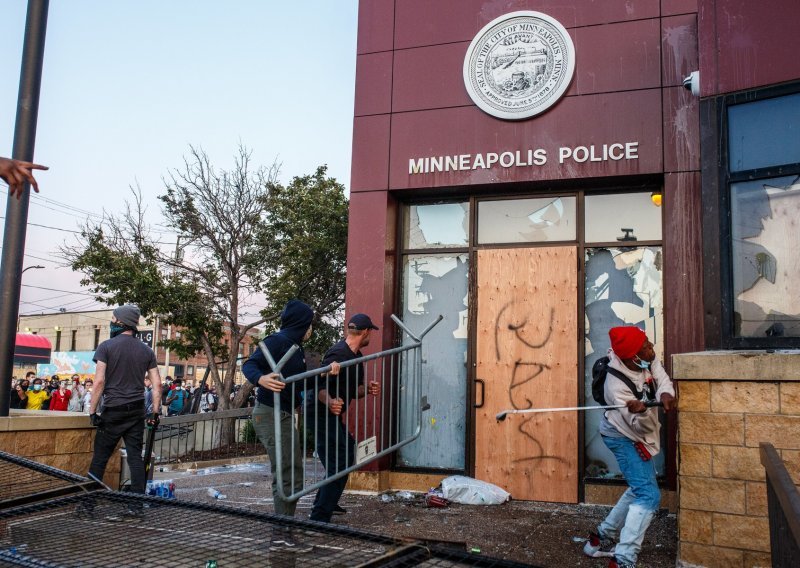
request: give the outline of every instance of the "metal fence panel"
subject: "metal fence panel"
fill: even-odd
[[[290,414],[292,420],[303,434],[300,451],[304,457],[311,451],[333,453],[333,458],[327,454],[327,463],[314,463],[322,470],[319,474],[315,471],[311,481],[295,479],[293,468],[290,481],[283,479],[283,468],[276,467],[277,490],[281,498],[293,501],[317,489],[393,452],[416,439],[421,431],[423,410],[421,397],[422,367],[421,347],[425,335],[443,319],[441,315],[419,334],[414,334],[393,314],[392,319],[413,341],[409,344],[358,358],[342,363],[337,382],[344,381],[345,392],[349,392],[350,381],[364,385],[365,390],[371,382],[379,385],[379,396],[365,396],[351,400],[345,419],[346,431],[340,431],[337,420],[317,418],[310,420],[308,412],[298,413],[296,409],[281,409],[279,395],[275,393],[274,400],[275,432],[280,432],[280,411]],[[322,387],[328,384],[327,375],[332,369],[328,366],[285,378],[287,388],[300,389],[315,402]],[[294,436],[288,441],[276,435],[276,455],[278,464],[283,463],[283,455],[293,455],[296,450]],[[292,354],[292,349],[277,363],[261,341],[259,346],[273,369],[278,373]],[[287,495],[284,488],[285,480],[295,490]],[[401,431],[401,423],[414,425],[410,431]],[[340,438],[351,437],[355,455],[350,457],[350,440]],[[359,376],[359,369],[363,366],[365,376]]]
[[[170,568],[296,567],[423,566],[435,567],[482,566],[504,568],[523,568],[527,565],[470,554],[463,551],[390,537],[337,525],[313,522],[222,506],[162,499],[115,492],[101,491],[0,511],[0,566],[99,568],[156,566]],[[141,515],[122,523],[119,519],[132,508],[141,508]],[[286,547],[286,539],[293,541],[294,547]]]
[[[786,568],[794,568],[800,565],[800,494],[794,484],[783,462],[772,444],[761,442],[760,447],[760,459],[766,473],[771,554],[773,567]]]

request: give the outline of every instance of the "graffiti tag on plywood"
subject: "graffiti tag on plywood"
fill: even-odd
[[[498,313],[495,323],[495,350],[498,362],[503,363],[504,354],[509,355],[516,353],[520,350],[527,352],[524,357],[517,357],[513,364],[513,369],[508,385],[508,395],[511,406],[516,410],[525,410],[533,408],[533,402],[526,394],[530,389],[519,390],[524,386],[535,380],[551,368],[548,364],[537,360],[537,351],[547,346],[550,342],[554,326],[555,310],[551,308],[546,331],[541,338],[536,337],[527,317],[519,321],[510,321],[513,311],[506,313],[517,302],[509,302]],[[534,416],[525,416],[517,427],[517,431],[532,443],[538,450],[535,454],[515,459],[514,463],[537,460],[550,459],[566,463],[564,458],[546,454],[542,445],[537,438],[531,426],[534,421]],[[503,331],[511,331],[510,344],[503,344],[502,339]]]

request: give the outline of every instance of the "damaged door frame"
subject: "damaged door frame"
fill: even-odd
[[[420,198],[412,194],[404,199],[398,199],[395,270],[394,309],[402,314],[403,261],[406,256],[423,254],[438,255],[453,255],[468,254],[468,335],[467,344],[465,462],[463,470],[456,470],[400,466],[392,459],[391,470],[423,474],[428,473],[444,474],[461,473],[471,476],[475,475],[475,433],[477,397],[482,393],[478,385],[482,378],[476,376],[476,353],[477,339],[472,330],[476,329],[477,317],[477,251],[483,249],[547,247],[564,245],[577,247],[578,273],[577,321],[576,338],[578,345],[578,380],[576,385],[579,404],[584,404],[585,350],[584,327],[579,323],[585,321],[585,258],[587,249],[621,248],[621,242],[594,242],[587,244],[585,240],[585,196],[664,191],[663,174],[620,180],[581,180],[579,190],[573,181],[538,186],[534,184],[510,184],[475,195],[476,188],[456,188],[460,190],[470,190],[470,195],[440,192]],[[478,202],[568,196],[576,197],[576,240],[515,243],[477,244]],[[445,203],[467,203],[469,220],[468,246],[421,249],[404,248],[403,241],[405,226],[404,211],[410,206],[441,204]],[[585,478],[585,423],[582,414],[578,420],[578,497],[580,502],[585,501],[585,484],[589,483],[619,485],[622,481]],[[666,485],[673,490],[677,480],[675,439],[676,425],[673,417],[668,417],[666,427]],[[662,226],[661,239],[635,241],[635,248],[648,247],[660,247],[664,252],[664,206],[661,210]],[[666,317],[663,330],[665,362],[669,353]],[[665,298],[668,284],[666,265],[662,272],[662,290]]]

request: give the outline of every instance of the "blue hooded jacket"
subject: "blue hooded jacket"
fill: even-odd
[[[314,315],[313,310],[306,304],[298,300],[291,300],[286,305],[281,314],[281,330],[263,339],[265,344],[276,363],[280,360],[294,344],[300,347],[280,371],[285,378],[307,371],[304,352],[301,344],[302,339],[312,322]],[[258,347],[242,367],[242,371],[248,381],[256,387],[256,397],[259,403],[274,407],[274,393],[258,385],[258,381],[261,376],[269,373],[273,370]],[[280,393],[281,410],[288,412],[301,403],[302,383],[295,383],[293,388],[290,384]]]

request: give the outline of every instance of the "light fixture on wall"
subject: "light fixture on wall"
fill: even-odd
[[[57,331],[61,331],[61,330],[60,326],[56,325],[55,327],[54,325],[54,330]]]
[[[660,191],[655,191],[651,193],[651,200],[654,205],[658,207],[662,206],[662,192]]]

